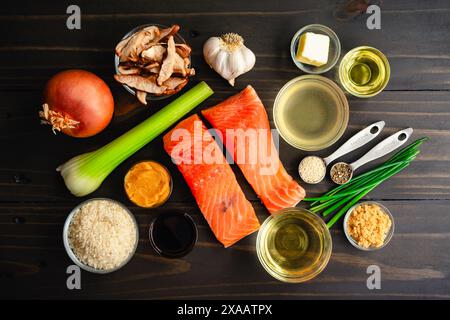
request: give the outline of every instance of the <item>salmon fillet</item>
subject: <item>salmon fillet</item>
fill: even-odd
[[[253,208],[241,189],[230,166],[226,160],[222,151],[197,115],[194,115],[182,121],[163,138],[165,151],[170,155],[185,179],[202,213],[216,237],[225,247],[229,247],[244,237],[258,230],[260,226]],[[205,158],[211,154],[214,162]]]
[[[234,162],[238,164],[245,177],[264,204],[271,214],[283,208],[296,206],[305,196],[305,191],[286,171],[279,159],[278,154],[272,139],[268,117],[265,109],[255,90],[251,86],[247,86],[244,90],[213,107],[201,112],[204,116],[221,134],[225,146],[233,158]],[[243,139],[242,136],[251,137],[256,131],[258,140]],[[264,149],[269,150],[264,153]]]

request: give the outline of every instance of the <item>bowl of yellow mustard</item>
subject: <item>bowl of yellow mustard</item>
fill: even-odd
[[[172,178],[170,173],[166,167],[158,162],[150,160],[145,160],[134,164],[128,171],[124,179],[124,186],[125,192],[130,201],[136,205],[145,208],[154,208],[163,205],[169,198],[172,192]]]

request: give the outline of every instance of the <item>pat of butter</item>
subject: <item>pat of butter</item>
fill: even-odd
[[[300,37],[299,42],[296,58],[300,62],[318,67],[326,64],[328,60],[330,38],[326,35],[321,34],[317,34],[310,32],[306,32]]]

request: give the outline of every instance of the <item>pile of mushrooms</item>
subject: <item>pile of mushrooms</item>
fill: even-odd
[[[138,100],[145,105],[147,104],[146,98],[148,94],[159,96],[164,95],[169,95],[179,91],[188,83],[188,77],[195,74],[194,68],[190,68],[190,58],[191,48],[187,45],[183,43],[175,43],[174,36],[180,29],[179,25],[174,25],[168,28],[162,29],[156,26],[149,26],[142,29],[119,42],[115,49],[116,54],[119,58],[118,72],[114,77],[119,82],[135,89]]]

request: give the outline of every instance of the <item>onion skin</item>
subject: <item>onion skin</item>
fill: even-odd
[[[114,110],[114,100],[111,92],[108,86],[101,78],[90,72],[82,70],[66,70],[55,75],[47,82],[44,92],[44,103],[48,104],[49,109],[77,122],[77,124],[73,127],[60,128],[60,131],[70,136],[82,138],[92,136],[103,130],[110,122],[112,118]]]

